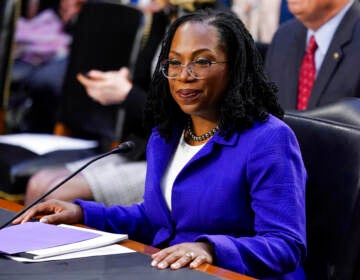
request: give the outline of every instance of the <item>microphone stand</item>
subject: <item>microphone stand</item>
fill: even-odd
[[[46,197],[75,176],[84,169],[94,162],[102,158],[112,154],[122,153],[126,153],[132,150],[135,146],[135,145],[132,141],[128,141],[123,143],[122,143],[116,148],[110,151],[105,153],[98,156],[97,156],[82,166],[74,172],[45,193],[29,205],[19,212],[13,217],[2,225],[0,226],[0,230],[7,226],[17,218],[19,217],[32,207],[37,204]]]

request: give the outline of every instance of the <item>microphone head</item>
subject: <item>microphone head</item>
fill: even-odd
[[[124,142],[118,145],[119,146],[112,151],[114,153],[126,153],[132,151],[135,147],[135,143],[132,141],[128,141]]]

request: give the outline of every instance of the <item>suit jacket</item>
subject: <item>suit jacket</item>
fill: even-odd
[[[335,102],[344,97],[360,97],[360,73],[359,69],[360,61],[360,6],[359,2],[355,2],[345,15],[335,33],[314,84],[308,106],[308,109],[310,109],[330,103]],[[278,86],[279,90],[278,94],[280,103],[285,110],[296,109],[299,71],[306,45],[306,39],[307,29],[301,22],[296,19],[292,19],[281,26],[275,35],[267,53],[265,68],[271,79]]]
[[[294,274],[298,276],[302,271],[300,264],[305,255],[306,248],[305,225],[305,188],[306,174],[297,141],[292,131],[281,121],[271,115],[268,121],[256,123],[254,127],[242,133],[235,133],[227,140],[216,133],[206,144],[186,165],[178,175],[172,188],[172,212],[168,209],[160,185],[165,170],[177,146],[181,131],[177,130],[172,140],[168,143],[154,130],[148,142],[147,155],[148,166],[143,203],[125,207],[119,206],[105,207],[94,202],[75,201],[82,206],[84,213],[84,222],[89,226],[108,231],[127,233],[131,239],[159,247],[163,247],[184,242],[206,240],[214,246],[217,265],[256,277],[271,276],[298,269]],[[302,279],[300,276],[286,279]]]

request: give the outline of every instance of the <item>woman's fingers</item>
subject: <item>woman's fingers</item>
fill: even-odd
[[[169,267],[169,266],[173,269],[177,269],[184,266],[188,265],[191,260],[192,262],[192,257],[189,257],[183,250],[179,249],[180,250],[171,251],[167,251],[163,252],[156,257],[151,264],[152,266],[156,266],[160,269],[165,269]]]
[[[211,246],[203,242],[196,242],[192,243],[184,243],[172,246],[168,248],[162,250],[152,255],[153,260],[151,265],[160,269],[170,268],[173,269],[178,269],[187,266],[191,268],[195,268],[204,263],[212,263],[213,259]]]
[[[51,207],[46,203],[40,203],[32,207],[23,214],[13,221],[13,224],[17,224],[27,222],[31,220],[33,218],[40,215],[45,215],[51,213]]]
[[[44,216],[38,221],[45,223],[53,224],[68,223],[68,219],[64,212],[60,212],[62,213],[57,213],[45,216]]]
[[[188,266],[193,260],[195,256],[195,253],[193,252],[188,252],[183,255],[182,256],[182,257],[178,259],[170,265],[170,268],[173,269],[178,269],[182,267]]]
[[[158,263],[157,267],[160,269],[164,269],[168,267],[170,265],[174,263],[179,260],[182,256],[179,252],[175,252],[168,255]]]
[[[61,223],[78,223],[82,221],[83,217],[82,210],[80,206],[72,203],[55,200],[50,200],[45,202],[38,204],[32,207],[27,211],[19,217],[12,222],[15,224],[17,224],[26,222],[37,216],[44,215],[40,221],[48,223],[52,223],[56,224]]]
[[[198,256],[194,259],[195,260],[191,262],[189,266],[191,267],[189,268],[196,268],[202,264],[207,263],[212,263],[212,258],[208,257],[210,256],[204,255],[200,255]]]

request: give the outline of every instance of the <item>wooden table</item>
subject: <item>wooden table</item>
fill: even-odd
[[[223,279],[236,280],[253,280],[255,279],[235,272],[218,267],[213,265],[208,264],[204,264],[195,270],[197,270]],[[154,253],[160,249],[149,246],[132,240],[126,240],[121,242],[121,245],[141,253],[145,254],[150,255]],[[0,199],[0,207],[8,210],[16,212],[20,211],[23,207],[22,205],[2,199]]]

